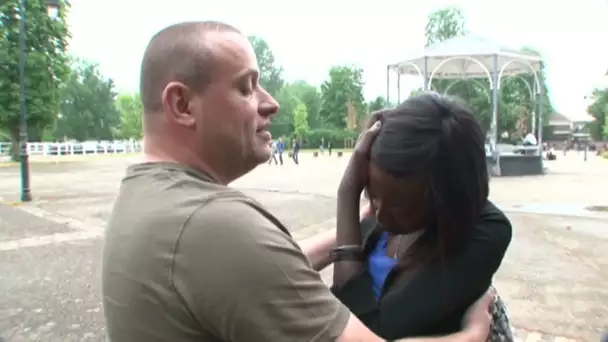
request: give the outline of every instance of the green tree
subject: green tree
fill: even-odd
[[[595,89],[593,92],[591,97],[592,101],[587,110],[589,114],[595,118],[595,121],[588,124],[590,132],[594,140],[601,140],[608,137],[608,133],[607,129],[608,125],[608,88],[603,89]]]
[[[273,117],[269,130],[273,137],[290,136],[293,132],[293,114],[298,102],[298,98],[292,94],[289,87],[283,87],[278,92],[275,97],[280,106],[278,114]]]
[[[57,140],[65,137],[79,141],[92,140],[113,140],[113,134],[120,121],[120,116],[115,104],[116,95],[113,81],[102,76],[97,65],[81,61],[75,61],[72,71],[66,85],[62,89],[62,96],[61,115],[58,120],[54,136]]]
[[[318,88],[302,80],[287,84],[283,87],[287,88],[290,93],[306,106],[308,114],[308,122],[311,129],[322,128],[322,123],[319,116],[319,113],[321,109],[321,95]]]
[[[391,106],[388,102],[384,97],[380,96],[368,103],[368,108],[370,112],[372,112]]]
[[[296,106],[293,113],[293,122],[294,132],[298,139],[302,139],[307,137],[309,130],[308,117],[308,113],[305,103],[299,102]]]
[[[362,76],[363,72],[361,69],[349,66],[335,66],[330,68],[329,73],[329,79],[324,82],[321,86],[321,103],[320,120],[326,128],[345,129],[347,126],[347,106],[349,102],[354,106],[357,116],[357,121],[366,115],[366,107],[363,92],[363,83]]]
[[[66,14],[69,6],[67,1],[60,1],[60,8],[56,17],[49,17],[43,0],[30,0],[25,2],[26,6],[26,68],[25,81],[28,128],[32,139],[39,139],[44,129],[53,123],[59,113],[60,103],[60,86],[64,83],[70,72],[69,61],[67,54],[67,41],[70,36],[66,22]],[[2,0],[0,4],[0,127],[6,130],[9,134],[13,143],[13,156],[18,155],[18,149],[20,117],[20,89],[19,60],[21,53],[19,42],[20,19],[19,8],[19,0]]]
[[[254,36],[249,36],[248,38],[253,47],[258,63],[260,70],[260,78],[259,82],[261,86],[269,92],[272,96],[276,96],[284,84],[282,67],[277,64],[273,53],[266,41],[260,37]]]
[[[120,115],[120,122],[116,130],[116,136],[122,139],[133,139],[137,140],[142,139],[143,135],[142,124],[142,119],[143,109],[139,92],[134,94],[123,94],[119,95],[116,101],[116,105]]]
[[[465,25],[465,18],[462,10],[456,7],[451,6],[440,9],[429,14],[425,28],[426,47],[458,36],[462,36],[466,34]]]
[[[532,122],[533,118],[532,113],[539,109],[534,107],[535,101],[535,94],[530,93],[535,91],[535,83],[534,74],[530,73],[507,77],[503,77],[501,81],[499,110],[500,108],[499,125],[499,130],[513,133],[517,130],[516,123],[522,119],[530,130],[533,126],[538,127],[539,117],[536,117],[536,123]],[[544,64],[541,63],[541,67],[538,73],[538,78],[542,92],[542,97],[540,106],[542,107],[542,121],[543,125],[547,125],[550,117],[554,110],[548,92],[548,88],[546,80],[546,73]],[[520,53],[535,55],[542,57],[540,53],[535,49],[531,47],[523,47]],[[549,132],[546,129],[542,132]]]
[[[606,121],[603,126],[603,137],[608,137],[608,121]],[[605,110],[606,113],[608,113],[608,105]]]

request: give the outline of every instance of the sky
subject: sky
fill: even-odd
[[[608,67],[608,19],[608,0],[484,0],[426,0],[422,1],[382,0],[356,2],[344,0],[308,0],[304,2],[272,0],[170,0],[73,0],[68,20],[72,34],[70,50],[72,54],[98,64],[103,74],[113,79],[119,92],[136,92],[139,88],[139,69],[143,52],[149,40],[157,31],[173,23],[196,20],[218,20],[231,24],[247,34],[258,35],[268,42],[278,63],[283,66],[285,78],[290,81],[301,79],[318,86],[326,79],[328,69],[333,65],[351,64],[364,69],[365,93],[367,100],[386,95],[386,66],[408,58],[424,46],[424,27],[429,13],[445,6],[456,6],[464,10],[468,30],[473,34],[489,38],[501,45],[517,49],[525,45],[532,47],[541,53],[546,63],[548,90],[556,110],[572,118],[585,116],[587,102],[584,98],[597,86],[608,86],[608,77],[604,76]],[[413,76],[401,81],[402,99],[422,82]],[[395,83],[393,79],[390,98],[396,98]]]

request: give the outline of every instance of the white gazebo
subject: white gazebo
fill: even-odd
[[[490,137],[497,173],[500,173],[499,153],[495,148],[498,137],[497,117],[498,111],[498,94],[501,80],[503,76],[517,76],[523,74],[532,74],[535,80],[531,86],[524,78],[520,78],[526,85],[535,104],[536,109],[533,113],[533,130],[538,138],[538,151],[537,155],[540,159],[542,139],[542,107],[540,103],[543,92],[539,78],[542,61],[539,55],[526,53],[500,45],[484,37],[469,35],[453,38],[430,46],[407,59],[387,66],[387,101],[389,96],[390,86],[390,72],[397,73],[398,102],[401,102],[400,95],[400,75],[412,75],[422,77],[424,82],[424,90],[430,90],[433,79],[451,79],[455,80],[471,78],[483,78],[488,79],[492,94],[492,121],[490,131]],[[534,126],[536,122],[536,115],[538,115],[538,127]],[[542,159],[540,165],[542,173]]]

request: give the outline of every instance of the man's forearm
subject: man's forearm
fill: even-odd
[[[476,336],[471,333],[464,331],[441,337],[432,337],[410,338],[395,340],[392,341],[396,342],[478,342],[485,341],[485,338],[480,338]]]
[[[382,342],[386,341],[399,342],[485,342],[487,339],[487,331],[484,331],[477,329],[466,328],[460,332],[441,337],[432,337],[410,338],[391,340],[387,340],[380,337],[375,334],[360,321],[355,315],[351,313],[351,316],[344,331],[337,340],[337,342]]]
[[[304,254],[306,255],[312,266],[317,271],[321,271],[332,263],[331,262],[330,253],[332,249],[336,247],[336,232],[334,228],[332,230],[325,232],[301,242],[300,246]]]

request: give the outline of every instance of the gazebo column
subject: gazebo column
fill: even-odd
[[[387,65],[386,76],[386,99],[387,103],[390,103],[390,65]]]
[[[397,104],[398,106],[401,102],[401,86],[400,88],[401,82],[401,74],[398,74],[397,77]]]
[[[498,66],[498,56],[493,54],[492,84],[492,110],[491,133],[491,139],[495,146],[498,140],[498,107],[499,99],[498,95],[499,89],[499,83],[500,81],[498,77],[499,73]]]
[[[424,57],[423,74],[423,83],[424,91],[428,91],[429,90],[429,86],[428,67],[428,57],[426,56]]]
[[[498,95],[500,82],[499,77],[498,56],[493,54],[493,64],[491,76],[492,76],[492,110],[491,133],[490,141],[493,158],[494,175],[499,176],[501,175],[500,166],[500,153],[497,148],[498,134],[498,105],[499,99]]]
[[[537,140],[539,152],[540,155],[542,155],[542,143],[543,137],[542,139],[543,129],[543,120],[542,113],[543,109],[542,102],[542,89],[537,89],[535,100],[537,110],[538,122],[538,133]]]
[[[532,127],[531,132],[537,136],[538,136],[537,127],[538,127],[537,123],[538,119],[538,101],[537,97],[538,89],[535,88],[537,88],[536,83],[533,83],[533,88],[530,95],[530,99],[531,99],[533,104],[532,111]]]

